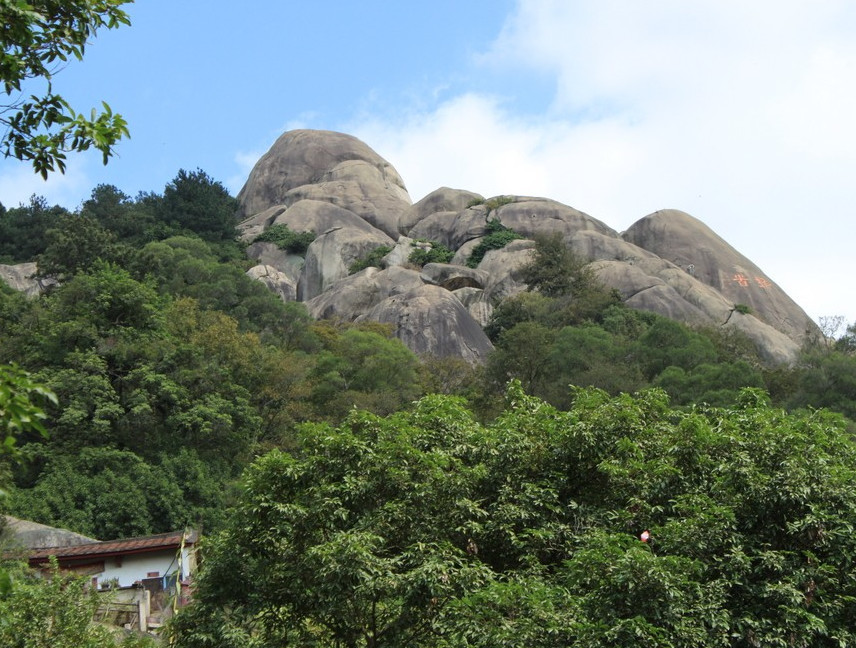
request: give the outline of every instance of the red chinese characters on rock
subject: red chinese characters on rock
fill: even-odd
[[[750,278],[740,272],[733,275],[732,280],[740,286],[745,288],[750,286]],[[758,287],[765,290],[772,287],[772,282],[763,277],[757,276],[753,278]]]

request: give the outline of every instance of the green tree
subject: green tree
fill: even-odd
[[[652,378],[671,366],[679,367],[688,370],[700,364],[715,362],[717,357],[716,349],[710,339],[680,323],[660,316],[639,338],[636,347],[636,354],[647,377]]]
[[[103,540],[171,531],[189,524],[205,524],[213,528],[222,523],[225,498],[223,479],[192,450],[186,449],[150,462],[130,451],[111,448],[84,447],[74,454],[65,455],[42,449],[37,457],[45,466],[32,488],[15,490],[10,493],[9,510],[14,515],[46,524],[66,528]]]
[[[47,232],[57,227],[64,218],[69,216],[68,211],[59,206],[50,207],[44,198],[33,195],[28,204],[12,208],[0,215],[0,263],[17,263],[35,261],[48,245]]]
[[[390,246],[381,245],[368,252],[365,256],[355,260],[350,266],[348,270],[349,274],[354,274],[368,267],[382,267],[383,258],[393,250]]]
[[[302,431],[298,457],[273,450],[256,464],[246,475],[246,491],[227,533],[213,546],[207,560],[211,567],[202,578],[199,602],[173,626],[181,646],[240,645],[251,633],[264,647],[289,643],[350,646],[427,645],[447,603],[488,580],[491,573],[467,546],[466,530],[458,527],[477,504],[469,498],[474,479],[465,457],[475,450],[466,428],[428,429],[415,425],[412,417],[395,415],[388,421],[355,412],[340,429],[312,425]],[[442,412],[431,413],[435,405],[453,419],[465,414],[457,406],[429,400],[422,405],[420,417],[443,427]],[[221,604],[235,611],[226,618],[216,611]],[[458,449],[450,452],[441,438]],[[275,560],[269,542],[278,547]],[[384,461],[371,458],[380,450]],[[235,586],[252,581],[252,588]]]
[[[308,326],[310,319],[303,305],[294,303],[285,304],[261,283],[248,277],[240,266],[218,261],[209,244],[199,239],[181,236],[147,244],[130,262],[132,274],[139,280],[150,278],[163,296],[192,297],[203,309],[221,311],[236,319],[242,329],[265,333],[278,342],[294,348],[311,348],[313,344]]]
[[[449,263],[454,256],[455,252],[443,244],[435,241],[431,241],[427,250],[420,247],[414,247],[408,258],[408,262],[421,267],[429,263]]]
[[[632,393],[647,385],[637,364],[627,360],[630,356],[630,346],[626,340],[597,326],[588,325],[575,327],[563,327],[557,333],[544,369],[550,378],[544,391],[537,393],[557,406],[567,409],[573,397],[567,386],[594,387],[602,389],[613,395],[623,392]]]
[[[32,162],[35,171],[45,178],[56,169],[64,173],[66,153],[94,148],[102,152],[104,164],[112,154],[115,142],[129,134],[125,120],[103,103],[103,111],[89,116],[76,112],[62,96],[53,91],[53,77],[71,59],[82,59],[89,40],[102,28],[111,29],[130,23],[127,14],[121,7],[132,0],[77,0],[60,2],[52,0],[1,0],[0,7],[3,28],[0,34],[3,50],[0,66],[0,77],[7,100],[0,111],[0,122],[5,130],[0,147],[5,155]],[[32,82],[39,79],[46,83],[44,95],[22,96]]]
[[[244,491],[223,535],[213,540],[193,606],[177,618],[173,631],[178,646],[429,646],[433,648],[504,645],[637,646],[640,642],[661,648],[816,646],[852,645],[856,586],[851,574],[856,547],[851,528],[856,515],[856,446],[839,416],[820,411],[792,414],[771,407],[763,391],[747,388],[728,408],[673,409],[662,390],[612,397],[597,389],[575,389],[571,411],[562,412],[510,385],[505,410],[489,425],[479,425],[457,398],[425,396],[410,410],[382,418],[355,411],[339,426],[304,426],[292,453],[270,452],[247,472]]]
[[[742,388],[747,387],[764,388],[764,379],[759,371],[743,361],[730,362],[705,363],[686,369],[672,365],[665,369],[654,379],[653,384],[665,390],[670,396],[674,403],[682,405],[705,403],[718,406],[726,406],[734,401]]]
[[[73,530],[100,539],[110,539],[170,531],[185,524],[182,491],[178,484],[170,480],[169,476],[131,452],[107,448],[84,447],[77,455],[48,455],[45,470],[33,488],[15,491],[10,497],[10,511],[17,516]]]
[[[540,235],[535,238],[536,245],[532,261],[521,270],[521,277],[530,290],[536,290],[542,294],[557,300],[551,311],[551,316],[557,326],[597,320],[608,307],[621,303],[621,299],[617,292],[604,286],[597,278],[588,261],[581,258],[566,244],[560,233],[548,235]]]
[[[803,357],[804,363],[796,376],[796,391],[789,396],[788,404],[792,407],[826,407],[843,414],[856,423],[856,355],[833,349],[819,354],[809,354]]]
[[[176,176],[165,188],[161,205],[162,213],[162,220],[174,224],[177,228],[189,231],[209,242],[232,241],[237,237],[236,225],[237,201],[232,197],[221,183],[213,179],[200,169],[191,172],[181,169]]]
[[[51,574],[47,578],[28,573],[16,580],[15,585],[5,597],[0,597],[0,645],[9,648],[105,648],[111,646],[130,648],[154,647],[154,640],[146,637],[129,636],[122,638],[120,634],[93,619],[101,601],[97,592],[91,588],[85,578],[77,578],[62,574],[54,561]]]
[[[31,375],[16,365],[0,365],[0,432],[3,438],[0,447],[0,455],[17,455],[17,442],[21,435],[34,432],[42,436],[47,435],[43,422],[46,416],[42,408],[43,404],[49,402],[56,404],[58,399],[53,392],[32,379]]]
[[[536,290],[548,297],[559,297],[580,292],[579,285],[594,281],[592,271],[586,268],[587,263],[578,257],[570,248],[559,233],[548,235],[540,235],[535,238],[536,245],[531,262],[521,270],[521,277],[531,290]]]
[[[549,372],[550,368],[547,363],[555,338],[556,332],[540,323],[532,321],[525,321],[502,333],[498,339],[495,351],[490,355],[486,372],[489,380],[496,386],[503,386],[511,379],[520,380],[528,393],[542,393],[546,383],[552,381],[554,377]]]
[[[546,324],[549,318],[548,316],[554,301],[540,294],[526,291],[505,299],[494,309],[489,321],[485,327],[485,332],[495,344],[503,332],[511,329],[519,323],[530,321]]]
[[[114,186],[102,184],[92,190],[90,198],[83,203],[80,213],[81,216],[95,219],[101,226],[113,234],[119,242],[136,249],[151,241],[163,239],[178,233],[166,223],[158,219],[159,206],[163,198],[153,194],[141,194],[135,199],[130,198]]]
[[[84,270],[91,268],[98,262],[114,262],[127,256],[129,250],[118,245],[115,234],[101,226],[97,221],[87,216],[75,216],[62,218],[56,228],[46,231],[47,246],[38,259],[39,275],[67,279]]]
[[[316,238],[314,232],[306,231],[300,233],[292,231],[286,224],[279,223],[271,226],[255,238],[253,242],[271,242],[277,245],[279,248],[295,254],[305,255],[309,246]]]
[[[314,366],[309,376],[312,386],[311,399],[322,418],[335,421],[341,420],[352,408],[364,409],[381,414],[389,414],[405,406],[420,395],[419,370],[418,358],[386,329],[378,325],[350,327],[340,331],[332,327],[324,327],[324,349],[316,355]]]

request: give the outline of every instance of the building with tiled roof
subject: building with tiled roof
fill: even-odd
[[[112,612],[125,606],[132,611],[121,620],[131,620],[130,626],[144,630],[156,627],[175,610],[188,602],[191,579],[196,567],[196,548],[198,532],[187,530],[118,540],[85,542],[71,545],[31,549],[26,553],[30,567],[46,571],[50,570],[51,558],[55,559],[60,570],[89,578],[95,588],[111,591],[111,602],[105,607]]]
[[[50,557],[55,557],[60,569],[91,577],[94,585],[108,584],[112,586],[125,587],[141,584],[150,579],[169,579],[181,581],[189,580],[195,567],[195,547],[199,534],[190,530],[117,540],[90,542],[67,546],[41,548],[28,552],[28,561],[31,567],[42,568],[48,566]]]

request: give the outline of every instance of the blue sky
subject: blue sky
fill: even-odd
[[[98,182],[113,184],[129,194],[161,190],[180,168],[202,168],[237,194],[253,164],[284,130],[299,127],[341,130],[361,138],[397,168],[415,201],[441,185],[491,194],[548,196],[587,212],[620,231],[657,208],[679,208],[696,216],[756,263],[812,316],[841,315],[856,323],[854,184],[856,157],[856,4],[846,0],[693,0],[564,0],[302,1],[141,0],[128,7],[133,26],[99,34],[81,61],[58,74],[54,86],[81,109],[105,99],[128,119],[132,136],[106,168],[94,154],[73,157],[66,175],[43,182],[20,162],[0,160],[0,202],[12,207],[37,192],[53,202],[76,208]]]

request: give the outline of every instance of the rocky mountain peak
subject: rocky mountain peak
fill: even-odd
[[[480,363],[492,348],[482,329],[499,300],[526,289],[518,271],[530,261],[535,235],[558,233],[573,250],[591,261],[600,280],[619,291],[627,306],[658,313],[686,323],[733,327],[748,335],[771,364],[794,362],[805,333],[817,328],[807,315],[761,270],[700,221],[683,212],[669,209],[647,215],[621,234],[590,215],[548,198],[513,196],[486,198],[472,192],[443,186],[413,205],[398,171],[363,142],[349,135],[327,131],[298,130],[283,134],[255,166],[238,197],[244,238],[250,242],[263,230],[280,223],[297,232],[311,231],[317,237],[301,261],[255,243],[248,251],[263,267],[250,271],[283,297],[304,300],[313,316],[386,322],[395,326],[396,335],[417,352],[459,356]],[[523,238],[505,247],[486,253],[474,270],[465,266],[472,253],[494,220]],[[413,249],[431,247],[430,241],[447,247],[455,255],[447,262],[418,271],[408,262]],[[348,271],[356,261],[378,248],[385,252],[381,266],[352,274]]]

